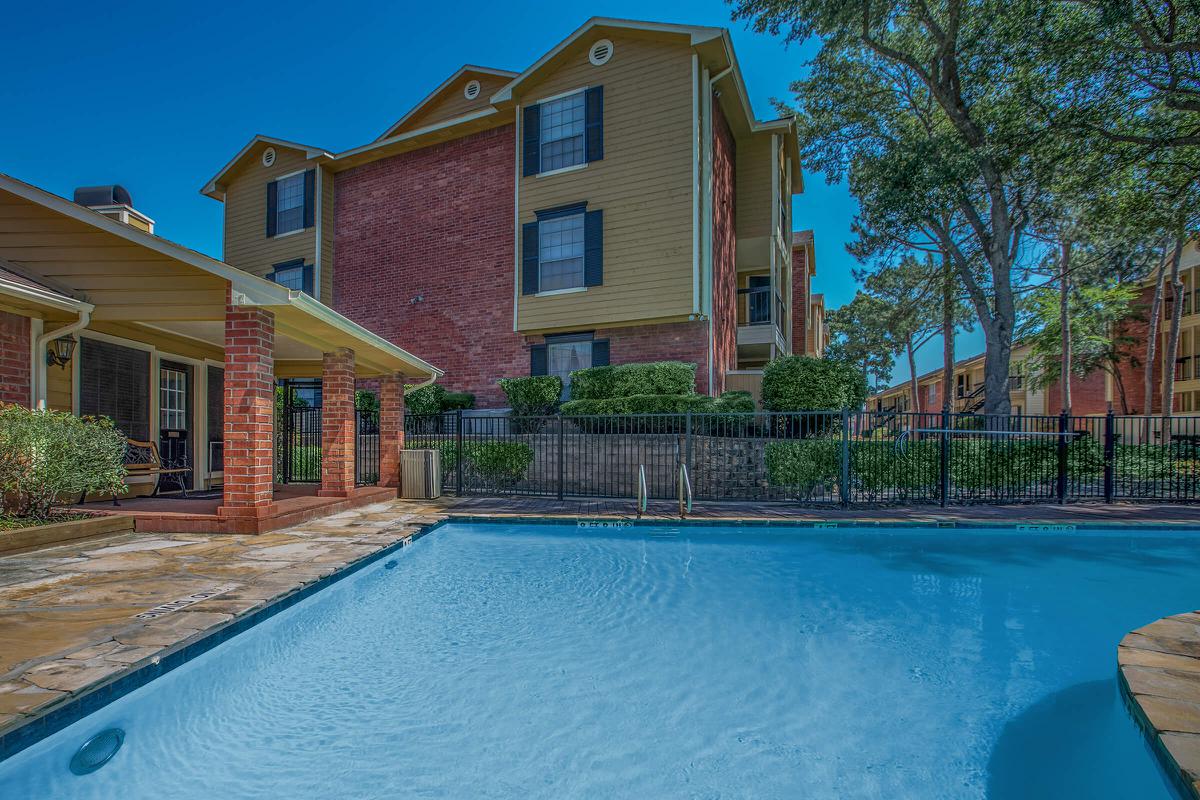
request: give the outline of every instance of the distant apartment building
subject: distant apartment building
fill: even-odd
[[[225,203],[224,260],[238,268],[301,290],[392,341],[420,339],[424,355],[444,369],[447,388],[475,393],[481,407],[503,406],[498,378],[535,374],[561,375],[589,366],[666,359],[696,362],[698,391],[719,394],[731,373],[751,375],[774,356],[823,350],[824,307],[810,289],[814,268],[811,233],[793,235],[791,197],[804,189],[794,120],[756,121],[726,29],[593,18],[522,72],[463,66],[373,141],[340,153],[276,138],[256,136],[204,187],[203,193]]]

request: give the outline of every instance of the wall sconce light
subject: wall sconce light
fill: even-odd
[[[57,365],[65,369],[71,358],[78,341],[72,335],[68,335],[51,341],[48,345],[46,359],[48,365]]]

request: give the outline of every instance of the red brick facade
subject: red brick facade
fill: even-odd
[[[273,504],[274,314],[263,309],[234,306],[230,303],[227,307],[225,324],[224,419],[224,503],[217,512],[222,516],[267,516]]]
[[[1106,396],[1106,373],[1096,370],[1085,378],[1071,377],[1071,414],[1079,416],[1105,414],[1108,406]],[[1062,397],[1061,382],[1055,381],[1046,388],[1046,414],[1058,414],[1062,409]],[[1119,400],[1114,400],[1115,411],[1120,414]]]
[[[714,393],[724,392],[726,371],[737,367],[737,291],[735,213],[735,140],[720,106],[714,101],[712,105],[713,111],[712,222],[713,318],[712,341]]]
[[[30,369],[31,335],[29,318],[7,312],[0,311],[0,403],[11,403],[30,406]]]
[[[321,485],[318,494],[327,497],[344,497],[352,494],[355,484],[355,354],[349,348],[339,348],[323,354],[322,397],[322,409],[321,413],[322,435]]]
[[[400,466],[401,452],[404,446],[404,432],[403,428],[404,406],[403,381],[397,376],[388,376],[378,381],[379,413],[379,454],[380,468],[379,485],[386,487],[398,487],[400,483]]]
[[[514,127],[509,125],[350,169],[336,175],[334,309],[385,338],[419,349],[420,356],[446,372],[440,383],[450,389],[475,392],[479,407],[502,406],[506,402],[496,383],[499,378],[529,375],[530,357],[522,338],[513,331],[514,230]]]
[[[792,248],[792,349],[794,354],[799,355],[807,354],[807,337],[806,333],[809,302],[809,280],[806,248],[802,246]]]

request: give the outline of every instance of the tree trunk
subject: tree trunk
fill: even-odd
[[[1171,322],[1165,351],[1162,400],[1162,415],[1164,419],[1163,443],[1169,440],[1171,418],[1173,410],[1175,363],[1177,357],[1181,318],[1183,309],[1183,286],[1179,270],[1182,252],[1186,239],[1180,233],[1176,238],[1171,260],[1171,279],[1173,295]]]
[[[949,254],[942,252],[942,326],[943,348],[942,393],[942,409],[947,412],[952,411],[954,376],[955,345],[954,338],[955,331],[954,308],[955,308],[953,263]]]
[[[1144,405],[1143,412],[1145,419],[1143,435],[1143,442],[1150,442],[1152,423],[1152,399],[1154,391],[1154,382],[1153,375],[1158,353],[1157,349],[1162,308],[1165,278],[1168,266],[1166,249],[1165,245],[1158,269],[1158,275],[1149,313],[1144,370]]]
[[[914,413],[921,413],[922,409],[921,399],[919,396],[919,386],[915,363],[915,353],[912,339],[910,336],[906,343],[906,349],[908,364],[910,372],[910,390],[913,400],[912,409]]]
[[[1072,405],[1071,390],[1071,371],[1072,353],[1069,308],[1069,294],[1070,286],[1069,267],[1072,244],[1069,239],[1063,239],[1061,246],[1061,256],[1059,290],[1059,301],[1061,348],[1060,384],[1061,388],[1061,409],[1063,413],[1070,414]]]

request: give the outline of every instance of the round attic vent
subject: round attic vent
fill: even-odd
[[[607,39],[602,39],[594,43],[589,52],[589,60],[592,65],[600,66],[608,62],[611,58],[613,53],[614,47],[613,43]]]
[[[272,166],[275,162],[276,156],[276,150],[272,147],[267,147],[262,154],[262,162],[263,166],[268,167]]]
[[[464,86],[464,95],[468,100],[472,100],[479,96],[481,90],[481,86],[478,80],[471,80]]]

